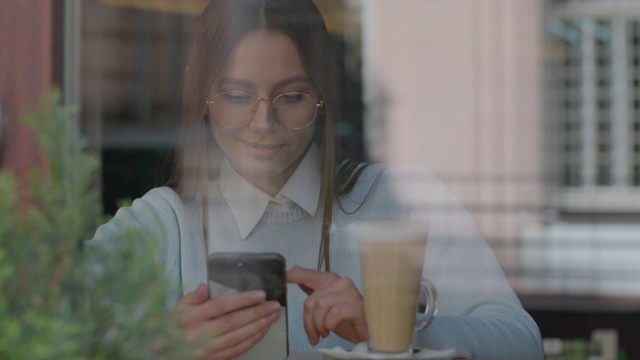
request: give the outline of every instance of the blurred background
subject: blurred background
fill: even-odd
[[[434,171],[471,212],[521,300],[541,328],[548,359],[586,359],[596,339],[603,359],[640,359],[640,141],[640,0],[316,0],[328,23],[339,71],[342,150],[352,158],[373,161],[401,160],[420,164]],[[25,183],[30,169],[47,167],[29,131],[19,121],[26,108],[55,85],[62,89],[65,103],[79,106],[78,123],[102,162],[100,184],[104,208],[114,213],[117,199],[138,197],[166,180],[180,113],[180,84],[186,55],[197,17],[207,0],[0,0],[0,169],[13,171]]]

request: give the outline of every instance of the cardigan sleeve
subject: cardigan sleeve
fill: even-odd
[[[490,248],[480,234],[471,216],[438,179],[426,170],[409,165],[390,168],[389,175],[391,185],[397,196],[409,208],[409,217],[429,221],[429,231],[423,275],[434,283],[439,293],[439,312],[428,328],[418,332],[415,345],[438,349],[456,348],[458,355],[474,359],[543,359],[543,353],[540,332],[535,322],[524,309],[510,286],[504,273]]]
[[[98,246],[109,247],[126,245],[121,242],[135,240],[126,234],[134,231],[138,234],[157,241],[158,248],[156,254],[157,260],[164,271],[164,275],[170,283],[168,305],[175,305],[182,293],[180,289],[180,234],[177,216],[175,210],[177,202],[181,201],[178,195],[171,189],[164,187],[151,190],[141,198],[134,200],[131,206],[120,208],[112,219],[98,228],[93,238],[87,242],[87,247]]]

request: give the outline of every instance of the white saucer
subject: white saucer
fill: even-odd
[[[350,352],[338,346],[331,349],[318,349],[319,352],[325,355],[325,358],[334,359],[349,359],[358,360],[381,359],[408,360],[419,359],[442,360],[446,360],[453,359],[456,355],[455,349],[438,350],[430,349],[422,349],[414,354],[391,355],[369,354],[366,342],[358,343]]]

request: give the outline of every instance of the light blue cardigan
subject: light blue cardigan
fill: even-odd
[[[352,191],[334,204],[333,222],[336,226],[331,238],[331,257],[332,271],[352,279],[360,289],[359,257],[353,239],[339,227],[357,219],[372,218],[409,217],[429,220],[430,228],[423,276],[427,277],[437,286],[440,296],[440,312],[430,326],[416,337],[417,345],[437,349],[455,348],[460,355],[476,359],[543,359],[541,337],[535,322],[523,309],[489,247],[479,234],[470,215],[436,178],[426,170],[409,165],[394,165],[384,171],[381,165],[367,167]],[[166,187],[154,189],[128,207],[120,209],[112,221],[98,228],[94,241],[113,240],[126,228],[133,227],[144,229],[163,244],[162,263],[171,284],[170,304],[175,305],[181,296],[206,281],[201,208],[199,200],[184,203],[178,194]],[[285,211],[268,208],[255,229],[243,240],[217,181],[212,181],[210,193],[210,236],[212,240],[212,251],[278,252],[284,255],[288,268],[294,265],[316,268],[322,217],[322,201],[314,217],[298,206]],[[302,322],[302,304],[307,295],[291,284],[288,293],[288,316],[290,351],[312,351],[305,334]],[[342,346],[348,348],[354,346],[333,334],[321,342],[320,347]]]

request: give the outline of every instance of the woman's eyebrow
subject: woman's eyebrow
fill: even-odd
[[[219,85],[236,85],[244,87],[251,87],[254,85],[250,81],[237,78],[229,77],[224,77],[220,79]]]
[[[309,76],[305,75],[295,75],[288,78],[284,79],[280,81],[275,84],[274,88],[277,88],[285,86],[293,83],[300,82],[304,82],[310,84],[312,84],[311,78]]]
[[[310,77],[306,75],[295,75],[288,78],[278,81],[273,88],[279,88],[293,83],[302,82],[309,84],[313,84]],[[226,76],[220,79],[219,86],[228,85],[234,85],[249,88],[253,87],[254,85],[251,81],[243,79]]]

